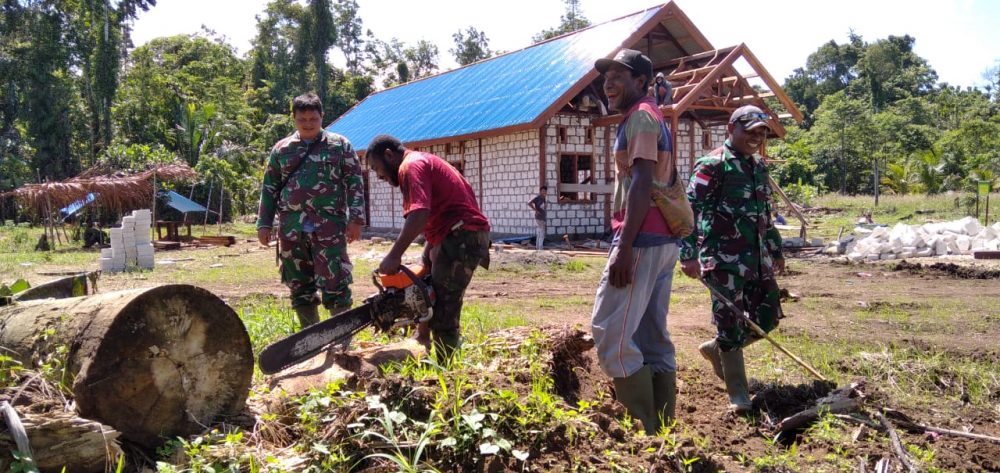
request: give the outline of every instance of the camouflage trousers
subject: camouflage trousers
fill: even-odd
[[[476,231],[454,230],[440,244],[431,248],[429,257],[431,262],[431,277],[436,297],[433,309],[433,316],[428,323],[433,342],[450,351],[458,346],[460,337],[460,319],[464,294],[478,265],[488,269],[490,258],[489,251],[490,241],[488,231]]]
[[[349,286],[352,282],[352,266],[348,255],[346,238],[337,238],[331,241],[319,240],[314,233],[301,233],[298,237],[298,241],[280,240],[281,281],[291,289],[291,299],[293,307],[316,305],[321,302],[325,308],[332,311],[339,308],[350,307],[352,303],[352,294]],[[317,297],[317,289],[322,293],[322,299]]]
[[[773,276],[756,279],[747,279],[725,271],[715,270],[705,274],[705,280],[737,306],[747,312],[752,320],[766,332],[772,331],[778,324],[783,315],[780,304],[779,288]],[[757,337],[744,321],[742,315],[735,312],[726,304],[713,295],[712,300],[713,321],[717,329],[717,341],[722,351],[731,351],[742,347]]]

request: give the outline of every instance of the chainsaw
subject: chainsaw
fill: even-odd
[[[372,280],[378,291],[364,300],[361,305],[305,328],[266,347],[259,356],[259,367],[264,374],[272,374],[313,357],[332,346],[339,345],[346,346],[354,335],[370,325],[381,331],[390,331],[430,320],[435,296],[427,269],[420,267],[415,271],[401,265],[399,274],[385,275],[373,271]]]

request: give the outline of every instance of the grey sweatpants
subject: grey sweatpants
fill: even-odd
[[[537,227],[536,232],[536,250],[542,250],[543,248],[544,242],[546,234],[546,220],[542,219],[536,219],[536,223]]]
[[[618,378],[630,376],[647,364],[654,373],[676,371],[675,350],[667,329],[667,319],[672,281],[679,250],[675,243],[650,247],[633,249],[633,266],[632,283],[623,288],[616,288],[609,283],[609,265],[606,266],[598,287],[592,317],[592,331],[601,368],[609,377]]]

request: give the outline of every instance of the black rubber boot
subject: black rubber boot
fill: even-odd
[[[458,331],[450,332],[431,331],[431,341],[435,358],[438,363],[445,364],[451,361],[455,353],[461,347],[461,338]]]
[[[613,378],[617,399],[626,409],[631,416],[641,422],[647,435],[656,435],[659,427],[659,420],[654,403],[653,378],[651,370],[647,365],[630,376],[623,378]]]
[[[656,410],[660,428],[671,425],[675,417],[677,387],[676,380],[676,372],[671,371],[660,373],[654,373],[652,377],[654,401],[654,406]]]

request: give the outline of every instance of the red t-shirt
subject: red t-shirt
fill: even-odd
[[[470,231],[490,231],[489,221],[481,212],[470,184],[465,179],[455,168],[436,155],[411,150],[407,150],[398,172],[400,187],[403,197],[404,217],[414,210],[427,208],[430,212],[429,220],[424,230],[425,239],[432,245],[440,244],[456,224],[461,221],[461,228]]]

